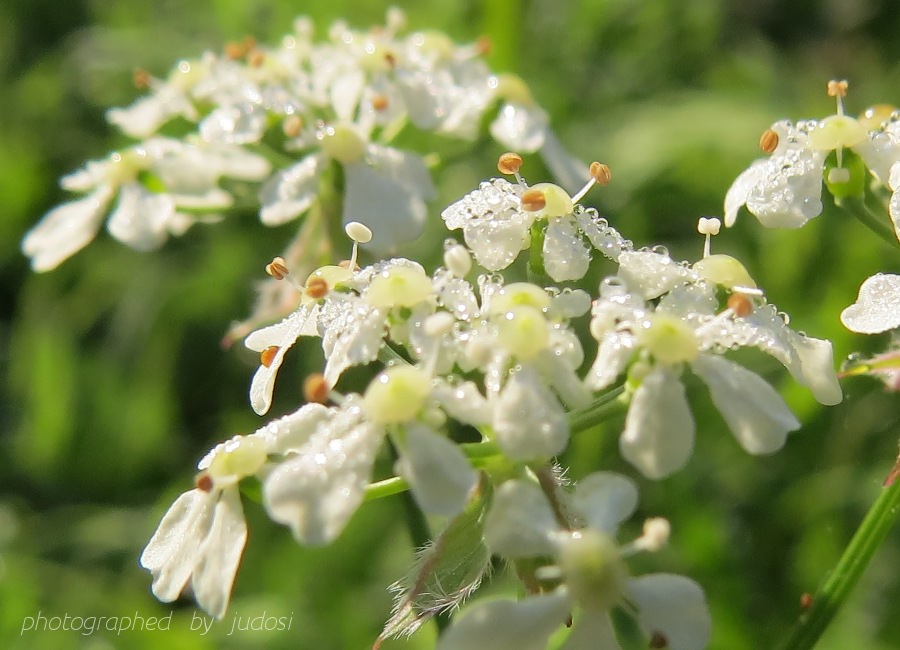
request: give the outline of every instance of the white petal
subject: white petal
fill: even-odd
[[[588,247],[576,231],[574,220],[570,217],[563,217],[550,219],[545,232],[545,237],[542,250],[542,256],[545,268],[549,276],[558,282],[581,279],[587,271],[590,261],[590,255]]]
[[[371,475],[373,462],[383,434],[382,430],[362,421],[362,411],[356,402],[349,400],[330,421],[320,426],[298,453],[275,467],[263,482],[264,503],[271,518],[280,523],[290,526],[296,539],[302,543],[312,545],[327,545],[340,534],[347,522],[362,502]]]
[[[221,619],[225,614],[233,585],[247,538],[247,528],[242,509],[239,491],[235,486],[224,490],[215,506],[212,525],[207,535],[199,546],[197,562],[191,580],[193,592],[198,603],[209,615]]]
[[[589,405],[592,399],[592,395],[590,391],[578,376],[575,370],[581,363],[570,365],[567,359],[555,350],[545,350],[534,360],[541,374],[563,402],[570,408],[583,408]]]
[[[490,125],[490,133],[495,140],[508,149],[524,153],[531,153],[536,151],[544,145],[548,122],[547,114],[537,106],[528,107],[516,104],[505,104],[501,108],[497,117]]]
[[[649,300],[654,299],[671,290],[675,287],[688,282],[696,281],[698,277],[696,273],[672,260],[670,256],[650,251],[626,251],[619,256],[618,261],[620,265],[618,276],[625,281],[629,289],[640,292],[644,299]]]
[[[753,162],[749,168],[741,173],[735,180],[727,192],[724,203],[724,223],[726,227],[730,227],[735,223],[740,207],[746,204],[751,190],[765,179],[768,159],[760,159]]]
[[[168,235],[168,225],[175,213],[175,204],[171,196],[148,191],[139,183],[135,182],[121,186],[118,204],[107,224],[108,232],[118,240],[139,251],[148,251],[162,246]]]
[[[368,363],[375,360],[384,342],[386,322],[386,310],[373,308],[361,298],[334,295],[324,304],[319,323],[319,330],[322,337],[322,345],[326,360],[326,364],[323,374],[328,385],[333,387],[346,369],[352,366]]]
[[[432,389],[431,396],[452,418],[471,425],[475,427],[490,424],[493,418],[493,410],[492,405],[480,392],[475,383],[468,381],[451,385],[443,381],[438,381]]]
[[[259,142],[265,132],[267,125],[267,118],[265,109],[261,106],[247,102],[236,104],[220,106],[214,110],[200,122],[199,133],[204,140],[211,142],[219,142],[235,144],[245,144]]]
[[[31,229],[25,236],[22,243],[22,251],[31,258],[32,269],[39,272],[52,270],[62,262],[88,244],[96,235],[114,191],[112,187],[104,184],[87,196],[77,200],[64,203],[49,211],[36,226]]]
[[[144,139],[154,134],[161,125],[177,115],[182,115],[189,120],[196,120],[197,112],[191,103],[181,91],[164,85],[152,95],[138,99],[126,108],[114,108],[108,111],[106,115],[107,121],[117,126],[125,134],[136,139]]]
[[[666,637],[667,643],[666,648],[673,650],[700,650],[706,647],[709,642],[712,624],[709,611],[702,588],[695,582],[682,576],[667,574],[651,574],[629,580],[626,585],[626,597],[638,607],[638,620],[645,634],[650,637],[656,632],[660,632]]]
[[[358,105],[365,83],[365,75],[361,69],[345,71],[334,79],[330,89],[332,106],[337,117],[341,121],[347,122],[352,121],[354,113]]]
[[[703,354],[692,365],[693,370],[708,385],[713,402],[721,413],[738,441],[745,450],[753,454],[766,454],[776,452],[784,446],[788,432],[800,429],[800,423],[775,390],[760,376],[724,358],[709,354]]]
[[[617,640],[609,613],[605,610],[595,611],[585,608],[575,620],[571,632],[560,650],[622,650]]]
[[[279,225],[297,217],[308,210],[317,197],[319,188],[319,177],[321,162],[319,155],[315,154],[304,158],[298,163],[275,175],[264,184],[260,192],[260,219],[265,225],[272,226]]]
[[[836,405],[841,402],[843,397],[842,391],[835,372],[832,342],[805,336],[791,331],[791,341],[800,361],[800,376],[796,378],[811,390],[817,401],[826,406]]]
[[[563,625],[571,607],[567,594],[556,593],[548,596],[529,597],[520,601],[498,600],[478,604],[465,611],[462,616],[451,625],[438,641],[437,650],[470,650],[482,648],[493,650],[545,650],[550,636]]]
[[[507,382],[500,394],[495,407],[494,428],[498,443],[505,454],[512,460],[527,461],[549,458],[561,452],[566,446],[569,436],[569,427],[566,414],[554,395],[532,368],[526,366],[514,374]]]
[[[275,379],[286,354],[300,336],[314,336],[319,333],[315,327],[319,310],[318,304],[302,306],[279,323],[251,333],[244,341],[246,348],[261,352],[271,346],[279,348],[268,366],[261,364],[254,375],[250,390],[250,401],[255,412],[262,415],[270,409]]]
[[[371,251],[390,251],[398,245],[417,239],[423,230],[427,208],[424,202],[433,196],[434,189],[426,168],[418,156],[386,148],[377,148],[373,145],[369,147],[370,161],[345,164],[345,189],[343,219],[344,224],[354,221],[364,223],[373,233],[373,239],[365,246]]]
[[[411,485],[414,497],[423,511],[434,515],[454,516],[463,510],[478,480],[478,475],[460,449],[455,443],[421,425],[408,425],[407,430],[406,447],[398,464],[398,471]]]
[[[625,369],[634,349],[634,336],[629,332],[613,332],[604,336],[600,343],[596,359],[585,380],[586,385],[593,390],[598,391],[612,384],[615,380]]]
[[[584,209],[576,205],[575,214],[579,229],[587,236],[593,247],[611,260],[617,260],[623,251],[630,250],[633,246],[632,242],[626,239],[592,208]]]
[[[522,480],[510,480],[503,483],[496,492],[489,512],[485,520],[485,542],[493,553],[509,558],[535,557],[552,554],[555,549],[552,540],[552,535],[561,529],[542,490],[536,484]]]
[[[194,489],[179,496],[163,517],[157,529],[141,555],[140,565],[152,572],[153,578],[152,592],[161,601],[170,602],[178,598],[189,580],[199,555],[199,545],[206,536],[212,524],[216,495]]]
[[[572,506],[585,520],[590,527],[614,536],[619,524],[632,515],[638,504],[638,492],[636,484],[630,479],[622,475],[609,472],[594,472],[579,481],[572,499]]]
[[[879,273],[866,279],[861,286],[856,302],[845,309],[841,314],[841,322],[850,330],[858,333],[871,334],[879,333],[900,327],[900,275]]]
[[[315,403],[307,403],[295,412],[272,421],[252,434],[262,437],[266,440],[268,453],[278,453],[285,454],[299,451],[308,441],[322,423],[332,419],[334,411],[323,405]]]
[[[624,458],[634,465],[648,478],[661,479],[684,467],[690,457],[694,442],[694,421],[687,402],[683,385],[669,369],[657,368],[650,373],[635,392],[626,418],[624,431],[620,439],[620,449]]]

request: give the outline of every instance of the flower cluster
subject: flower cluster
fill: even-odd
[[[570,637],[573,647],[597,647],[597,639],[615,640],[606,611],[620,605],[634,613],[652,642],[674,648],[701,648],[709,637],[709,618],[701,589],[684,577],[662,575],[628,578],[623,559],[637,550],[654,550],[668,534],[668,523],[655,519],[638,541],[620,548],[612,541],[617,525],[635,509],[636,489],[626,478],[602,473],[585,478],[572,494],[549,468],[574,433],[570,411],[591,412],[597,404],[614,402],[628,409],[620,444],[623,457],[649,478],[662,478],[685,466],[694,446],[694,423],[681,377],[688,369],[708,384],[712,399],[742,447],[754,455],[776,452],[800,423],[765,379],[724,356],[735,347],[757,348],[775,358],[824,405],[840,402],[830,343],[793,331],[736,258],[709,252],[710,236],[719,231],[718,219],[701,219],[698,230],[707,237],[704,257],[693,264],[673,260],[665,249],[637,249],[593,210],[577,204],[592,184],[610,180],[606,165],[591,164],[591,182],[574,197],[552,183],[529,186],[520,175],[521,157],[505,153],[498,167],[516,180],[490,179],[442,212],[448,228],[462,228],[465,244],[446,240],[442,265],[430,273],[415,261],[397,257],[358,268],[357,248],[375,240],[368,226],[352,221],[345,229],[355,246],[350,260],[298,276],[281,257],[266,268],[275,281],[291,284],[301,296],[299,307],[280,322],[249,333],[244,344],[261,356],[250,390],[251,406],[261,415],[270,411],[278,370],[300,336],[320,337],[325,361],[322,373],[308,377],[303,390],[308,404],[224,448],[238,450],[254,439],[252,460],[227,462],[228,473],[219,472],[215,462],[202,462],[198,488],[178,499],[143,556],[161,598],[172,598],[190,580],[201,607],[221,616],[221,602],[203,594],[229,592],[244,536],[220,536],[204,505],[232,499],[235,478],[255,476],[262,484],[263,504],[272,519],[289,527],[302,544],[325,544],[335,539],[365,499],[377,455],[386,439],[399,456],[394,469],[424,512],[458,521],[477,502],[484,502],[482,564],[493,552],[516,563],[528,558],[552,558],[536,569],[530,582],[535,595],[517,604],[498,602],[474,608],[441,642],[441,648],[470,647],[486,635],[500,634],[510,644],[523,636],[545,639],[575,610],[581,611]],[[532,269],[546,272],[547,282],[507,281],[500,273],[527,249]],[[583,277],[596,249],[610,270],[594,294],[565,283]],[[347,368],[383,363],[359,393],[343,389]],[[583,319],[597,344],[590,360],[572,325]],[[481,566],[457,592],[470,594],[487,569]],[[228,566],[213,589],[203,566]],[[412,631],[420,620],[385,629],[392,634]],[[211,541],[180,550],[191,534]],[[232,530],[240,531],[239,508],[231,508]]]
[[[520,78],[492,73],[481,58],[489,46],[486,41],[460,47],[439,31],[404,33],[405,16],[392,8],[383,26],[360,32],[340,22],[332,26],[324,42],[315,41],[311,22],[300,18],[278,46],[268,47],[249,41],[229,44],[222,53],[207,52],[195,59],[179,61],[164,80],[138,70],[134,82],[150,92],[129,106],[108,111],[108,121],[139,142],[62,179],[64,189],[88,194],[52,209],[24,240],[23,249],[36,271],[50,270],[89,243],[98,232],[116,195],[119,201],[106,224],[112,236],[141,251],[160,246],[169,234],[180,235],[194,222],[212,220],[235,202],[233,194],[219,185],[223,177],[252,184],[237,187],[242,197],[258,192],[261,222],[272,227],[305,214],[318,200],[323,176],[339,165],[344,178],[343,219],[365,222],[375,233],[371,248],[383,252],[419,236],[434,189],[422,155],[389,146],[406,126],[455,138],[473,139],[486,112],[500,107],[489,131],[503,146],[531,152],[538,150],[565,185],[579,185],[586,176],[555,139],[544,114]]]

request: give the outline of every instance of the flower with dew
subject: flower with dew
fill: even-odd
[[[876,377],[884,383],[887,390],[895,392],[900,391],[900,345],[898,345],[898,334],[900,326],[900,275],[879,273],[866,279],[861,286],[856,301],[841,312],[841,321],[850,331],[866,334],[878,334],[893,331],[892,339],[886,351],[868,358],[858,354],[851,356],[842,368],[842,376],[869,375]]]
[[[585,209],[577,203],[595,183],[606,185],[610,177],[608,167],[596,162],[591,165],[591,180],[573,197],[558,185],[542,183],[529,187],[518,173],[522,160],[517,154],[503,154],[498,167],[501,172],[514,174],[517,182],[511,183],[503,179],[492,179],[442,211],[442,217],[448,230],[462,229],[465,242],[481,266],[492,271],[502,270],[514,262],[521,251],[533,247],[539,247],[539,257],[546,273],[557,282],[581,279],[587,271],[591,258],[590,248],[585,239],[595,248],[611,259],[616,259],[622,250],[630,248],[631,244],[612,228],[591,208]]]
[[[118,201],[107,222],[107,229],[113,237],[133,248],[144,251],[159,247],[170,234],[179,235],[205,216],[233,205],[233,196],[218,185],[222,177],[258,181],[268,176],[271,165],[263,158],[232,145],[207,143],[200,140],[182,141],[166,138],[153,138],[141,144],[111,155],[105,160],[88,162],[85,168],[61,179],[66,190],[89,193],[85,197],[64,203],[51,210],[23,237],[22,248],[36,271],[49,271],[85,246],[96,236],[114,198],[118,195]]]
[[[564,503],[584,526],[579,528],[560,520],[560,513],[552,508],[544,492],[535,483],[519,479],[504,482],[497,491],[485,524],[485,541],[494,553],[515,562],[534,558],[545,563],[533,573],[542,584],[540,592],[517,601],[495,600],[476,604],[462,614],[438,641],[438,650],[453,650],[483,647],[517,650],[544,650],[551,636],[570,621],[572,629],[563,647],[572,650],[616,650],[620,649],[610,615],[612,608],[621,608],[633,616],[652,647],[664,647],[673,650],[699,650],[707,646],[711,631],[711,619],[702,588],[687,577],[669,574],[629,575],[626,558],[642,551],[656,552],[667,543],[670,527],[665,519],[647,519],[642,536],[621,547],[614,542],[619,525],[634,512],[638,499],[637,489],[630,479],[613,473],[597,472],[583,479]]]
[[[245,477],[258,475],[263,468],[274,443],[273,433],[292,428],[294,418],[289,416],[263,430],[246,436],[236,436],[213,449],[200,462],[195,488],[179,496],[163,517],[156,531],[142,553],[139,563],[153,575],[152,591],[163,602],[175,601],[188,586],[200,607],[210,615],[220,619],[224,616],[247,537],[247,528],[241,504],[238,482]]]
[[[592,390],[604,389],[626,370],[631,401],[620,444],[623,456],[649,478],[660,479],[684,467],[693,451],[695,425],[680,378],[686,365],[707,384],[714,403],[742,447],[752,454],[772,454],[784,445],[787,434],[801,425],[775,390],[758,375],[721,355],[735,347],[757,347],[782,362],[799,381],[810,388],[818,402],[829,405],[838,403],[842,397],[833,366],[832,344],[791,331],[774,306],[767,304],[752,278],[737,260],[727,255],[708,255],[690,268],[654,251],[637,251],[622,255],[619,276],[605,279],[593,308],[591,333],[599,342],[598,355],[585,381]],[[707,236],[718,229],[718,220],[702,220],[700,228]],[[732,291],[724,309],[720,310],[717,289]]]
[[[823,181],[838,201],[849,196],[863,196],[866,168],[883,184],[895,190],[900,178],[900,166],[894,172],[894,164],[900,160],[900,136],[893,122],[880,123],[885,113],[871,109],[858,120],[845,114],[843,100],[847,91],[847,81],[831,81],[828,85],[828,94],[837,100],[837,114],[822,119],[800,122],[795,125],[785,120],[776,123],[761,136],[760,146],[770,157],[756,161],[735,180],[725,197],[724,220],[726,227],[734,224],[740,207],[745,206],[766,227],[799,228],[822,212],[821,194]],[[900,239],[900,217],[894,216],[894,225]],[[897,205],[892,215],[900,215],[900,196]],[[834,152],[833,164],[828,156]]]

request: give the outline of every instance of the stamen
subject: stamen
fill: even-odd
[[[328,400],[328,396],[330,391],[329,387],[323,375],[318,373],[313,373],[306,377],[303,383],[303,393],[304,399],[308,402],[324,404]]]
[[[735,316],[743,318],[750,314],[753,310],[753,304],[749,297],[745,294],[736,292],[729,297],[726,304],[727,309],[731,310]]]
[[[716,235],[720,232],[721,222],[718,218],[709,218],[701,217],[698,221],[697,229],[699,233],[705,235],[705,240],[703,257],[706,258],[710,256],[711,242],[711,236]]]
[[[522,194],[521,199],[522,208],[526,211],[531,212],[536,212],[542,210],[546,205],[546,199],[543,191],[536,189],[529,189]]]
[[[345,232],[350,239],[354,241],[351,258],[348,263],[348,268],[352,270],[356,268],[358,253],[358,245],[367,243],[371,241],[373,234],[371,230],[362,223],[353,221],[346,224],[345,228]]]
[[[149,72],[142,68],[136,68],[133,73],[133,84],[137,89],[142,90],[149,88],[152,78]]]
[[[643,534],[639,541],[644,549],[651,552],[656,552],[665,546],[668,542],[671,530],[670,523],[666,519],[657,517],[646,520],[643,527]]]
[[[827,85],[827,94],[831,97],[835,97],[837,105],[837,115],[844,115],[844,109],[843,98],[846,97],[848,89],[848,82],[845,80],[830,80]]]
[[[285,264],[285,260],[281,257],[275,257],[265,268],[267,274],[273,277],[277,280],[283,280],[290,274]]]
[[[262,66],[265,60],[266,56],[262,50],[258,49],[254,49],[249,51],[247,55],[247,61],[250,66],[257,68]]]
[[[227,42],[224,48],[225,57],[231,60],[238,60],[243,58],[247,53],[247,48],[243,42]]]
[[[775,131],[768,129],[760,136],[759,145],[760,149],[767,154],[773,153],[779,144],[779,136]]]
[[[519,172],[523,162],[522,156],[514,152],[506,152],[499,157],[497,169],[504,175],[514,175],[518,184],[524,187],[525,183]]]
[[[207,472],[200,472],[195,479],[195,487],[201,491],[207,493],[212,491],[214,485],[213,480]]]
[[[655,650],[661,650],[666,648],[669,646],[668,639],[665,634],[659,631],[654,631],[649,641],[648,647]]]
[[[396,58],[391,52],[387,52],[384,56],[385,60],[390,68],[396,68]]]
[[[806,592],[801,595],[800,600],[800,608],[802,611],[806,611],[810,609],[814,603],[814,599],[812,594]]]
[[[260,359],[261,365],[267,368],[271,367],[272,364],[277,353],[280,348],[277,346],[269,346],[262,351],[260,355]]]
[[[481,56],[485,56],[489,55],[492,49],[492,44],[491,39],[487,36],[482,35],[478,38],[476,42],[475,46],[477,53]]]
[[[595,161],[589,166],[589,171],[591,175],[596,181],[598,185],[603,186],[608,185],[611,179],[611,171],[608,165]]]

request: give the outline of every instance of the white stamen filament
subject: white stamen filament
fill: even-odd
[[[571,197],[572,202],[575,203],[579,202],[587,193],[593,186],[597,182],[595,178],[591,177],[583,187],[581,190]]]

